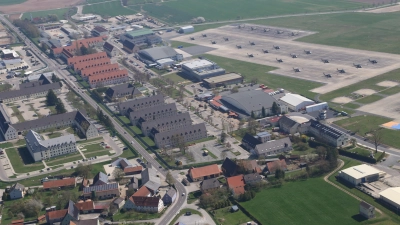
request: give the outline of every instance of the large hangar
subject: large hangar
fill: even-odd
[[[171,59],[175,61],[179,61],[183,60],[183,55],[176,52],[173,48],[167,46],[163,46],[161,47],[157,47],[141,50],[137,53],[139,58],[145,62],[147,64],[155,63],[159,60],[164,59]]]
[[[198,59],[200,60],[195,60],[187,62],[182,65],[182,71],[189,76],[199,81],[211,77],[213,77],[225,74],[225,69],[224,69],[220,67],[215,63],[209,60],[203,59]]]
[[[393,188],[389,188],[379,193],[380,195],[380,199],[389,204],[397,209],[400,208],[400,187],[391,187]]]

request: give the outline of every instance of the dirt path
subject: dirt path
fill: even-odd
[[[371,13],[383,13],[396,12],[400,11],[400,5],[398,4],[395,5],[376,9],[366,11],[364,12]]]
[[[324,177],[324,181],[325,181],[335,187],[349,195],[359,201],[363,201],[362,199],[358,197],[339,186],[330,181],[329,182],[329,177],[333,174],[335,173],[344,166],[344,161],[339,159],[340,164],[339,165],[336,169],[331,172]],[[375,208],[380,214],[384,215],[384,213],[380,210],[377,208]]]

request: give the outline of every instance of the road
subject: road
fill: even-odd
[[[70,80],[68,72],[66,70],[62,70],[58,63],[50,59],[46,56],[21,32],[2,15],[1,14],[0,19],[12,29],[24,40],[26,45],[34,51],[41,60],[47,64],[49,69],[54,71],[61,76],[64,80],[70,87],[75,89],[81,97],[87,101],[93,108],[97,109],[99,106],[91,97],[87,95],[85,91],[80,89],[78,84]],[[116,131],[120,133],[126,140],[130,142],[136,151],[148,162],[150,162],[157,171],[165,176],[167,172],[139,143],[137,143],[135,139],[127,133],[121,125],[117,123],[114,117],[109,117],[114,125]],[[175,181],[175,186],[177,190],[178,194],[177,198],[173,206],[168,209],[160,219],[158,224],[168,224],[186,201],[186,196],[187,194],[183,184],[176,180]],[[104,114],[109,114],[100,107]]]

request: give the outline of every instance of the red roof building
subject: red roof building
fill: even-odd
[[[76,183],[76,182],[75,178],[68,178],[64,179],[50,181],[47,181],[43,182],[43,189],[59,188],[70,187],[75,187]]]
[[[140,174],[142,170],[142,166],[137,166],[135,167],[127,167],[123,169],[125,170],[123,170],[125,174],[125,175],[129,175]]]
[[[244,188],[245,184],[244,181],[244,177],[245,176],[241,175],[243,174],[235,176],[226,178],[228,189],[231,190],[233,195],[237,195],[244,194],[245,190]]]
[[[78,72],[88,68],[93,68],[99,66],[103,66],[111,63],[110,59],[108,58],[101,58],[101,59],[94,61],[92,61],[82,62],[74,65],[74,70]]]
[[[52,49],[52,51],[55,56],[59,56],[63,51],[63,50],[67,51],[71,54],[73,55],[75,54],[77,49],[83,46],[87,47],[86,48],[98,45],[102,45],[104,43],[104,39],[105,37],[99,36],[101,37],[95,37],[84,39],[79,40],[71,42],[71,45],[69,46],[61,47]]]
[[[103,73],[105,73],[119,70],[119,64],[117,63],[112,64],[100,65],[95,67],[85,68],[81,70],[80,71],[80,75],[83,77],[94,76]]]
[[[268,171],[272,174],[273,172],[274,174],[276,170],[279,169],[286,171],[287,169],[287,165],[285,159],[280,159],[282,160],[277,160],[272,162],[268,162],[267,165]]]
[[[193,167],[189,169],[188,173],[190,177],[193,181],[198,181],[210,178],[212,178],[220,176],[222,173],[221,169],[219,168],[217,164],[211,164],[213,165],[203,166],[205,167],[193,168]]]
[[[151,190],[144,185],[142,187],[131,196],[131,198],[134,197],[150,197],[151,195]]]
[[[103,58],[108,58],[106,52],[97,52],[99,53],[95,53],[87,55],[79,56],[75,56],[71,58],[68,58],[68,63],[66,63],[70,66],[73,66],[80,63],[84,63],[90,61],[96,61]]]
[[[128,72],[125,68],[121,70],[113,71],[105,73],[98,74],[94,76],[89,76],[88,80],[91,88],[94,88],[98,86],[104,86],[121,83],[128,81],[129,77],[128,76]]]
[[[75,205],[80,212],[83,213],[88,213],[93,212],[95,207],[94,202],[90,200],[85,200],[87,201],[80,201],[76,203],[75,204]]]

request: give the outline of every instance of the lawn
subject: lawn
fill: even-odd
[[[18,120],[19,123],[26,121],[25,120],[23,116],[22,115],[22,114],[16,106],[14,106],[10,108],[13,110],[12,116],[16,116]]]
[[[125,116],[119,116],[119,117],[124,123],[129,124],[130,124],[130,122],[129,118],[128,118]]]
[[[62,164],[75,161],[81,160],[83,159],[82,155],[78,152],[74,153],[73,153],[65,155],[50,159],[47,162],[46,160],[46,165],[49,166],[53,166]]]
[[[170,74],[163,76],[165,79],[169,79],[175,82],[175,84],[176,84],[183,82],[187,82],[184,84],[188,84],[192,82],[191,81],[185,78],[183,74],[179,73],[173,73],[171,74]]]
[[[99,142],[103,141],[103,137],[96,137],[98,138],[94,138],[82,141],[78,141],[77,143],[82,144],[84,144],[97,141],[97,142],[101,143]]]
[[[384,97],[377,95],[369,95],[371,96],[367,96],[363,98],[356,100],[356,102],[364,104],[369,104],[382,99]]]
[[[6,143],[1,143],[0,146],[0,148],[8,148],[13,146],[14,145],[10,142],[4,142]]]
[[[85,0],[87,4],[96,3],[104,2],[109,1],[113,1],[111,0]],[[114,0],[117,1],[119,0]]]
[[[51,133],[47,135],[49,138],[50,139],[62,136],[62,133],[56,132],[52,132],[54,133]]]
[[[337,97],[344,96],[348,96],[355,91],[362,89],[372,89],[378,91],[382,90],[383,88],[376,85],[378,83],[385,80],[398,80],[398,74],[400,73],[400,69],[398,69],[387,73],[359,82],[355,84],[344,87],[328,93],[320,96],[320,99],[324,101],[329,101]]]
[[[97,14],[103,16],[110,16],[127,15],[131,15],[137,13],[137,12],[128,8],[126,8],[122,6],[120,1],[111,1],[113,2],[108,2],[97,4],[89,5],[85,5],[83,8],[83,14]]]
[[[389,89],[387,89],[378,93],[382,94],[387,95],[392,95],[396,94],[400,92],[400,86],[397,86],[393,87]]]
[[[246,62],[217,56],[209,55],[205,54],[204,57],[216,63],[221,67],[226,69],[227,73],[232,72],[240,73],[248,83],[252,78],[257,78],[259,83],[262,83],[269,87],[274,89],[281,88],[303,95],[312,99],[317,95],[309,90],[322,86],[322,84],[320,83],[305,80],[293,78],[285,76],[276,75],[268,73],[270,71],[276,69],[276,68],[268,66]]]
[[[85,157],[87,158],[96,157],[100,156],[109,155],[109,156],[113,154],[109,153],[109,150],[104,150],[102,151],[95,152],[89,153],[84,153]]]
[[[106,150],[101,146],[100,147],[100,143],[96,143],[98,144],[94,144],[83,146],[81,149],[81,150],[84,154],[89,153],[100,151]]]
[[[0,5],[11,5],[18,4],[28,1],[26,0],[0,0]]]
[[[133,210],[131,210],[124,213],[119,212],[113,216],[113,221],[118,221],[135,220],[147,220],[159,218],[164,213],[145,213],[137,212]]]
[[[143,4],[148,3],[155,3],[163,1],[161,0],[128,0],[127,4],[128,6],[131,5]]]
[[[202,192],[200,191],[196,191],[188,193],[187,202],[188,204],[192,204],[195,201],[199,199],[202,194]]]
[[[301,1],[297,0],[288,1],[272,0],[260,0],[256,1],[236,0],[220,0],[216,1],[210,0],[178,0],[176,1],[168,1],[157,4],[148,4],[140,6],[130,7],[138,11],[142,10],[146,11],[149,15],[171,23],[187,23],[196,17],[204,17],[207,22],[253,18],[258,17],[277,15],[292,14],[310,12],[328,11],[335,10],[355,8],[359,8],[365,4],[348,1],[308,0]]]
[[[17,148],[12,148],[6,149],[6,153],[16,173],[30,173],[28,172],[44,169],[44,166],[42,162],[34,162],[26,147],[22,147],[22,148],[15,149]]]
[[[344,104],[343,106],[348,108],[355,109],[359,108],[360,106],[360,105],[352,103],[346,103],[348,104]]]
[[[246,223],[247,222],[252,220],[248,217],[240,210],[236,212],[230,212],[231,206],[228,207],[223,208],[216,210],[214,210],[215,212],[214,218],[222,225],[233,225]],[[267,224],[271,224],[273,223],[269,223]]]
[[[241,203],[241,205],[263,224],[306,224],[310,225],[314,224],[318,225],[322,224],[326,225],[347,224],[355,224],[359,223],[355,219],[359,212],[359,201],[350,197],[343,192],[324,181],[322,178],[312,178],[305,181],[290,182],[286,183],[280,188],[272,188],[259,192],[253,200]]]
[[[358,116],[344,119],[334,122],[335,124],[352,131],[357,133],[362,136],[365,136],[365,133],[375,129],[379,128],[379,126],[387,122],[391,121],[391,119],[370,115],[365,115],[363,116]],[[400,143],[398,140],[400,133],[400,131],[383,128],[382,131],[383,135],[382,136],[382,143],[389,145],[396,148],[400,148]]]
[[[141,129],[139,127],[135,126],[130,126],[130,127],[137,135],[141,135],[142,133]]]
[[[42,11],[38,11],[26,13],[23,14],[22,19],[30,19],[32,14],[32,16],[33,18],[38,17],[45,17],[49,15],[53,14],[57,15],[58,19],[64,19],[64,14],[68,12],[69,8],[59,8],[61,9],[57,9]]]

